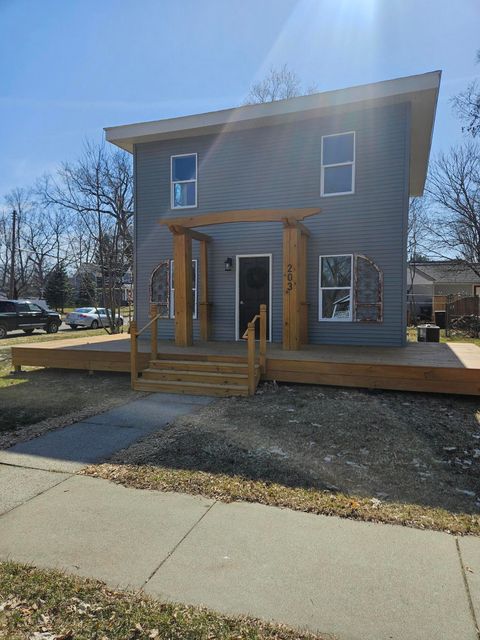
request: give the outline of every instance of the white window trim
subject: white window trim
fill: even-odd
[[[332,197],[344,195],[350,195],[355,193],[356,156],[356,131],[346,131],[333,134],[324,135],[321,138],[321,197]],[[353,160],[347,162],[328,164],[323,164],[323,140],[326,138],[339,136],[353,134]],[[349,166],[352,165],[352,188],[350,191],[330,193],[324,193],[324,172],[325,168],[344,166]]]
[[[174,261],[173,259],[170,259],[169,279],[170,301],[170,318],[173,319],[175,318],[175,307],[174,290],[173,283]],[[197,319],[198,295],[198,259],[192,259],[192,263],[195,264],[195,279],[193,291],[193,319],[196,320]]]
[[[171,209],[184,209],[197,208],[198,204],[198,153],[186,153],[184,154],[178,154],[170,156],[171,163],[170,170],[170,177],[171,205]],[[173,165],[174,159],[182,157],[187,157],[189,156],[195,156],[195,168],[196,166],[195,176],[196,176],[194,180],[173,180]],[[188,183],[195,183],[195,205],[187,205],[183,206],[179,205],[175,206],[174,201],[174,184],[186,184]]]
[[[319,256],[318,286],[319,290],[319,296],[318,319],[321,322],[353,322],[353,288],[354,276],[353,271],[354,265],[353,258],[353,254],[343,253],[345,254],[327,254]],[[332,257],[349,257],[351,264],[351,282],[350,287],[340,287],[336,286],[332,287],[321,287],[322,263],[322,258],[330,258]],[[349,318],[326,318],[322,317],[323,297],[323,290],[334,290],[343,289],[346,291],[350,291],[350,303]]]

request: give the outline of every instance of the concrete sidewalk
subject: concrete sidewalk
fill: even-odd
[[[0,559],[13,559],[102,579],[112,586],[140,588],[157,598],[207,606],[231,614],[249,614],[299,627],[332,634],[346,640],[424,639],[433,640],[478,640],[475,617],[480,620],[480,538],[456,538],[447,534],[313,515],[254,504],[237,503],[225,504],[201,497],[124,488],[104,480],[72,475],[63,462],[81,465],[91,452],[54,464],[60,456],[39,442],[36,457],[31,448],[2,453],[0,470]],[[36,467],[9,466],[8,460]],[[86,431],[78,430],[79,437],[84,438]]]
[[[74,473],[89,464],[105,459],[117,451],[128,446],[137,440],[160,429],[180,415],[188,414],[211,402],[212,398],[197,396],[170,394],[151,394],[146,397],[118,407],[69,426],[49,432],[42,436],[0,451],[0,464],[61,472]]]

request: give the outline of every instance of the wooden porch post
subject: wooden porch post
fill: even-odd
[[[301,325],[300,336],[300,340],[301,344],[308,344],[308,311],[307,290],[306,281],[308,237],[308,235],[302,231],[300,241],[300,274],[299,281],[300,303],[300,321]]]
[[[283,349],[288,350],[299,350],[301,345],[301,305],[302,285],[305,275],[301,258],[301,229],[297,224],[285,219],[283,234]]]
[[[156,304],[150,304],[150,319],[152,320],[151,331],[151,358],[156,360],[158,353],[158,317],[157,319],[158,312],[158,308]]]
[[[192,237],[190,233],[187,229],[182,228],[173,233],[174,247],[174,291],[175,313],[175,345],[183,347],[193,345],[193,324],[192,320],[193,304],[192,275]]]
[[[209,309],[208,286],[208,246],[207,241],[203,240],[200,243],[200,303],[199,307],[200,317],[200,336],[202,341],[208,341],[209,337]]]

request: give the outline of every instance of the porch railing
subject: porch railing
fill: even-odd
[[[247,340],[248,384],[249,395],[254,395],[256,388],[256,374],[255,370],[256,360],[256,350],[255,327],[257,321],[260,321],[259,334],[259,365],[261,374],[265,373],[266,363],[266,338],[267,316],[267,306],[263,303],[260,307],[260,313],[254,316],[252,320],[248,323],[247,328],[242,338]]]
[[[141,334],[151,326],[151,360],[156,359],[158,351],[158,346],[157,342],[158,338],[158,320],[160,316],[157,305],[153,304],[150,307],[150,320],[142,329],[138,330],[136,321],[132,321],[130,325],[130,333],[131,347],[130,351],[131,377],[131,384],[133,389],[138,376],[138,339]]]

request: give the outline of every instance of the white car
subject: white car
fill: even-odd
[[[65,323],[69,325],[71,329],[75,329],[78,327],[87,327],[93,329],[106,326],[110,326],[109,318],[110,312],[107,313],[107,308],[84,307],[82,308],[78,308],[66,315]],[[124,319],[121,315],[117,315],[117,326],[122,326],[124,323]]]

